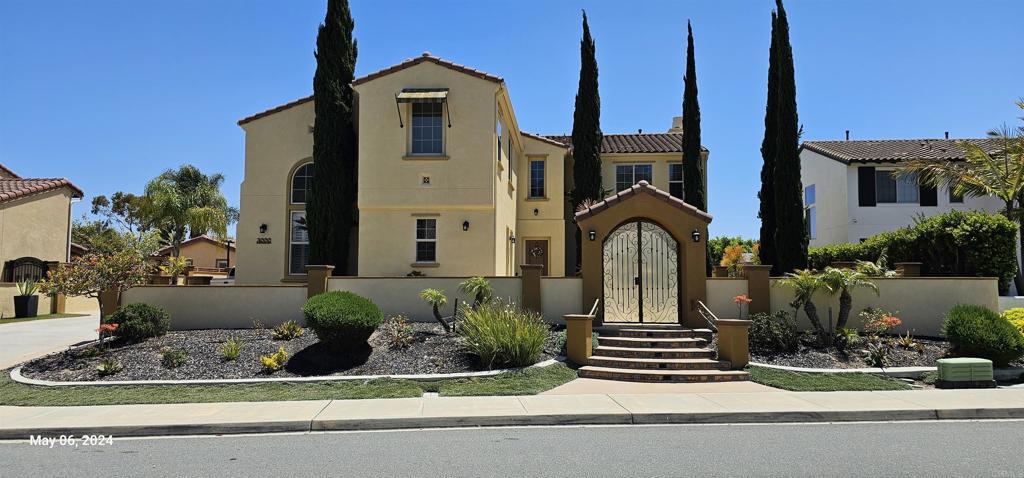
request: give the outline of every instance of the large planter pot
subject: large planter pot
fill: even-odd
[[[38,303],[39,295],[31,295],[29,296],[14,296],[15,314],[15,318],[28,318],[37,316],[38,310]]]

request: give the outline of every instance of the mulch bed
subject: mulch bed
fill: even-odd
[[[802,342],[796,352],[792,353],[767,355],[763,354],[751,353],[751,361],[761,363],[776,365],[811,368],[830,368],[843,369],[872,367],[865,361],[867,342],[862,342],[844,351],[834,347],[822,348]],[[888,359],[887,367],[935,366],[937,360],[946,356],[948,351],[948,343],[943,340],[915,338],[915,341],[923,346],[921,351],[914,349],[907,349],[895,344],[891,349]]]
[[[169,332],[164,336],[136,343],[108,342],[106,352],[100,356],[91,356],[86,349],[75,349],[57,353],[31,361],[23,365],[21,374],[31,378],[59,381],[228,379],[241,378],[314,376],[329,375],[397,375],[471,372],[485,370],[474,356],[465,352],[455,334],[446,335],[437,323],[411,323],[416,338],[408,348],[391,349],[385,344],[381,333],[377,332],[369,340],[370,347],[364,350],[342,354],[331,350],[319,343],[311,330],[305,329],[303,335],[290,341],[274,340],[270,329],[218,329]],[[284,347],[290,357],[286,368],[271,375],[265,373],[258,357],[276,352],[279,347]],[[188,356],[183,366],[169,369],[161,365],[161,349],[169,348],[185,350]],[[224,360],[218,352],[222,343],[232,337],[243,344],[240,355],[233,361]],[[100,378],[95,368],[106,358],[118,359],[124,367],[120,373]],[[539,362],[559,355],[559,332],[552,330]]]

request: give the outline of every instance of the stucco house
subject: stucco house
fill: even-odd
[[[1002,207],[1001,201],[993,197],[957,197],[946,188],[932,188],[919,185],[914,177],[894,178],[893,173],[901,168],[901,164],[912,159],[927,159],[953,161],[964,160],[964,150],[952,139],[939,139],[806,141],[801,145],[800,152],[805,211],[810,235],[810,246],[814,247],[837,243],[858,242],[873,235],[913,224],[915,218],[958,210],[983,210],[997,213]],[[997,151],[999,144],[995,139],[966,139],[990,152]]]
[[[358,170],[358,224],[350,276],[403,276],[413,273],[449,277],[517,275],[520,263],[541,264],[545,276],[563,276],[574,272],[575,257],[574,224],[566,195],[572,186],[571,141],[568,137],[530,134],[520,129],[507,84],[503,78],[426,54],[353,80],[357,100]],[[238,235],[237,284],[264,284],[305,281],[309,247],[306,231],[296,222],[304,217],[312,172],[313,97],[302,98],[238,121],[245,132],[245,172],[241,190]],[[615,193],[644,180],[681,197],[681,132],[677,118],[671,130],[665,133],[605,134],[602,150],[604,184]],[[699,161],[707,161],[706,149]]]
[[[179,256],[186,258],[188,265],[195,267],[195,271],[211,273],[226,273],[228,268],[233,265],[236,255],[236,249],[233,243],[224,242],[204,234],[184,241],[180,245]],[[173,255],[173,246],[165,246],[152,255],[162,259]]]

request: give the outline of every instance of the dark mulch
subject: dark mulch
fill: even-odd
[[[253,329],[176,331],[138,343],[109,342],[106,352],[100,356],[90,356],[89,350],[77,349],[53,354],[24,364],[22,374],[31,378],[61,381],[213,379],[268,377],[259,361],[259,356],[271,354],[283,346],[291,357],[286,368],[270,376],[278,377],[329,375],[397,375],[470,372],[484,369],[473,356],[465,352],[456,335],[445,335],[439,325],[432,323],[411,323],[416,338],[408,348],[389,349],[379,331],[370,337],[368,349],[341,353],[329,349],[318,342],[314,333],[307,328],[301,337],[289,341],[273,340],[270,329]],[[161,365],[161,350],[167,347],[184,350],[188,356],[184,365],[169,370]],[[219,351],[222,343],[232,337],[244,344],[240,354],[235,361],[223,360]],[[123,366],[122,372],[106,377],[99,377],[95,368],[105,358],[116,358]],[[560,354],[559,331],[553,329],[539,361],[543,361]]]
[[[769,354],[751,353],[751,361],[768,364],[810,368],[837,368],[841,369],[870,367],[865,360],[867,343],[865,338],[861,343],[848,348],[848,350],[841,350],[834,347],[826,348],[816,347],[802,341],[797,352],[782,354]],[[923,346],[920,351],[916,349],[909,349],[896,345],[892,346],[886,367],[935,366],[937,360],[946,356],[948,351],[948,343],[941,340],[933,339],[915,338],[915,341]]]

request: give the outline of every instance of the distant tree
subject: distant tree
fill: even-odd
[[[145,203],[143,215],[147,223],[159,232],[162,242],[172,247],[172,255],[177,258],[180,254],[180,245],[187,239],[210,233],[220,236],[226,236],[226,228],[231,217],[237,217],[237,213],[227,205],[227,201],[219,190],[225,178],[219,172],[208,176],[194,166],[186,164],[175,170],[168,170],[149,182],[145,189]]]
[[[352,87],[357,55],[357,45],[353,35],[354,23],[347,0],[328,0],[325,19],[318,29],[316,56],[317,65],[313,81],[315,117],[313,135],[313,149],[314,171],[311,186],[311,194],[306,208],[310,248],[310,264],[335,265],[335,274],[347,274],[351,232],[357,216],[357,138],[354,126],[354,96]]]
[[[583,35],[580,43],[581,61],[578,89],[575,102],[572,136],[573,187],[570,193],[571,205],[574,211],[585,201],[601,201],[603,194],[600,153],[603,135],[600,126],[600,100],[598,84],[598,68],[596,60],[596,45],[591,35],[585,10],[583,13],[582,25]],[[577,268],[579,267],[582,241],[581,234],[577,227],[575,232]]]

